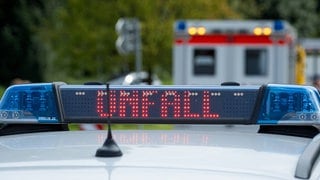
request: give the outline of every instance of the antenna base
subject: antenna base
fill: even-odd
[[[98,157],[118,157],[122,156],[122,152],[119,147],[116,143],[111,137],[111,139],[107,138],[102,147],[99,148],[96,152],[95,156]]]

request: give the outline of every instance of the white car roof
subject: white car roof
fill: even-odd
[[[197,178],[206,179],[295,179],[295,171],[299,158],[312,139],[306,138],[278,135],[264,134],[242,131],[218,131],[171,130],[165,131],[126,130],[122,131],[114,131],[113,135],[124,156],[109,158],[95,158],[95,152],[102,144],[107,135],[106,131],[75,131],[35,133],[16,135],[12,135],[0,137],[0,179],[110,179],[114,180],[125,179],[193,179]],[[320,179],[320,166],[318,159],[310,179]]]

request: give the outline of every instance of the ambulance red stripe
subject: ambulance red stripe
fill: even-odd
[[[231,44],[229,43],[236,44],[260,44],[271,45],[276,43],[280,45],[284,45],[290,43],[291,39],[287,37],[279,37],[276,39],[271,36],[267,36],[247,35],[240,34],[232,35],[221,34],[217,35],[216,34],[214,35],[204,35],[202,36],[198,35],[194,36],[190,36],[188,39],[178,38],[175,40],[175,44],[179,45],[180,44],[184,44],[184,42],[190,44]]]

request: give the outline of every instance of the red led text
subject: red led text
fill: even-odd
[[[186,91],[170,90],[111,90],[109,96],[108,96],[106,91],[97,91],[97,107],[96,105],[97,112],[100,117],[116,117],[157,118],[210,118],[215,119],[219,118],[219,114],[214,112],[212,107],[213,103],[212,96],[217,96],[220,94],[214,93],[210,93],[209,91],[197,92]]]

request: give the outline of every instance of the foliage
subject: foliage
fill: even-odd
[[[35,82],[41,81],[41,61],[41,47],[38,40],[33,35],[35,26],[39,26],[39,21],[38,16],[42,13],[41,8],[42,2],[39,0],[12,1],[2,0],[0,2],[0,60],[0,85],[8,86],[14,78],[21,78],[28,79]]]
[[[316,28],[320,25],[318,20],[319,16],[319,1],[315,0],[302,1],[300,0],[270,0],[266,1],[262,0],[229,0],[232,7],[246,18],[251,19],[282,19],[286,20],[292,24],[297,30],[299,37],[314,37],[320,35],[320,31]]]
[[[315,0],[304,1],[296,0],[271,0],[267,1],[257,0],[199,0],[195,1],[177,0],[119,0],[97,1],[71,0],[18,0],[12,1],[0,0],[0,50],[1,54],[0,71],[1,84],[7,86],[13,78],[19,77],[33,81],[62,81],[76,83],[81,83],[87,81],[105,81],[122,73],[134,70],[135,55],[120,56],[115,47],[116,36],[115,25],[118,19],[122,17],[137,17],[141,23],[143,66],[144,70],[151,69],[162,78],[166,78],[166,82],[170,82],[171,73],[172,45],[172,26],[174,21],[178,19],[286,19],[297,28],[300,37],[312,37],[320,35],[320,31],[315,27],[319,26],[317,19],[319,15],[319,3]]]
[[[0,96],[1,98],[4,92],[5,92],[6,88],[2,86],[0,86]]]

